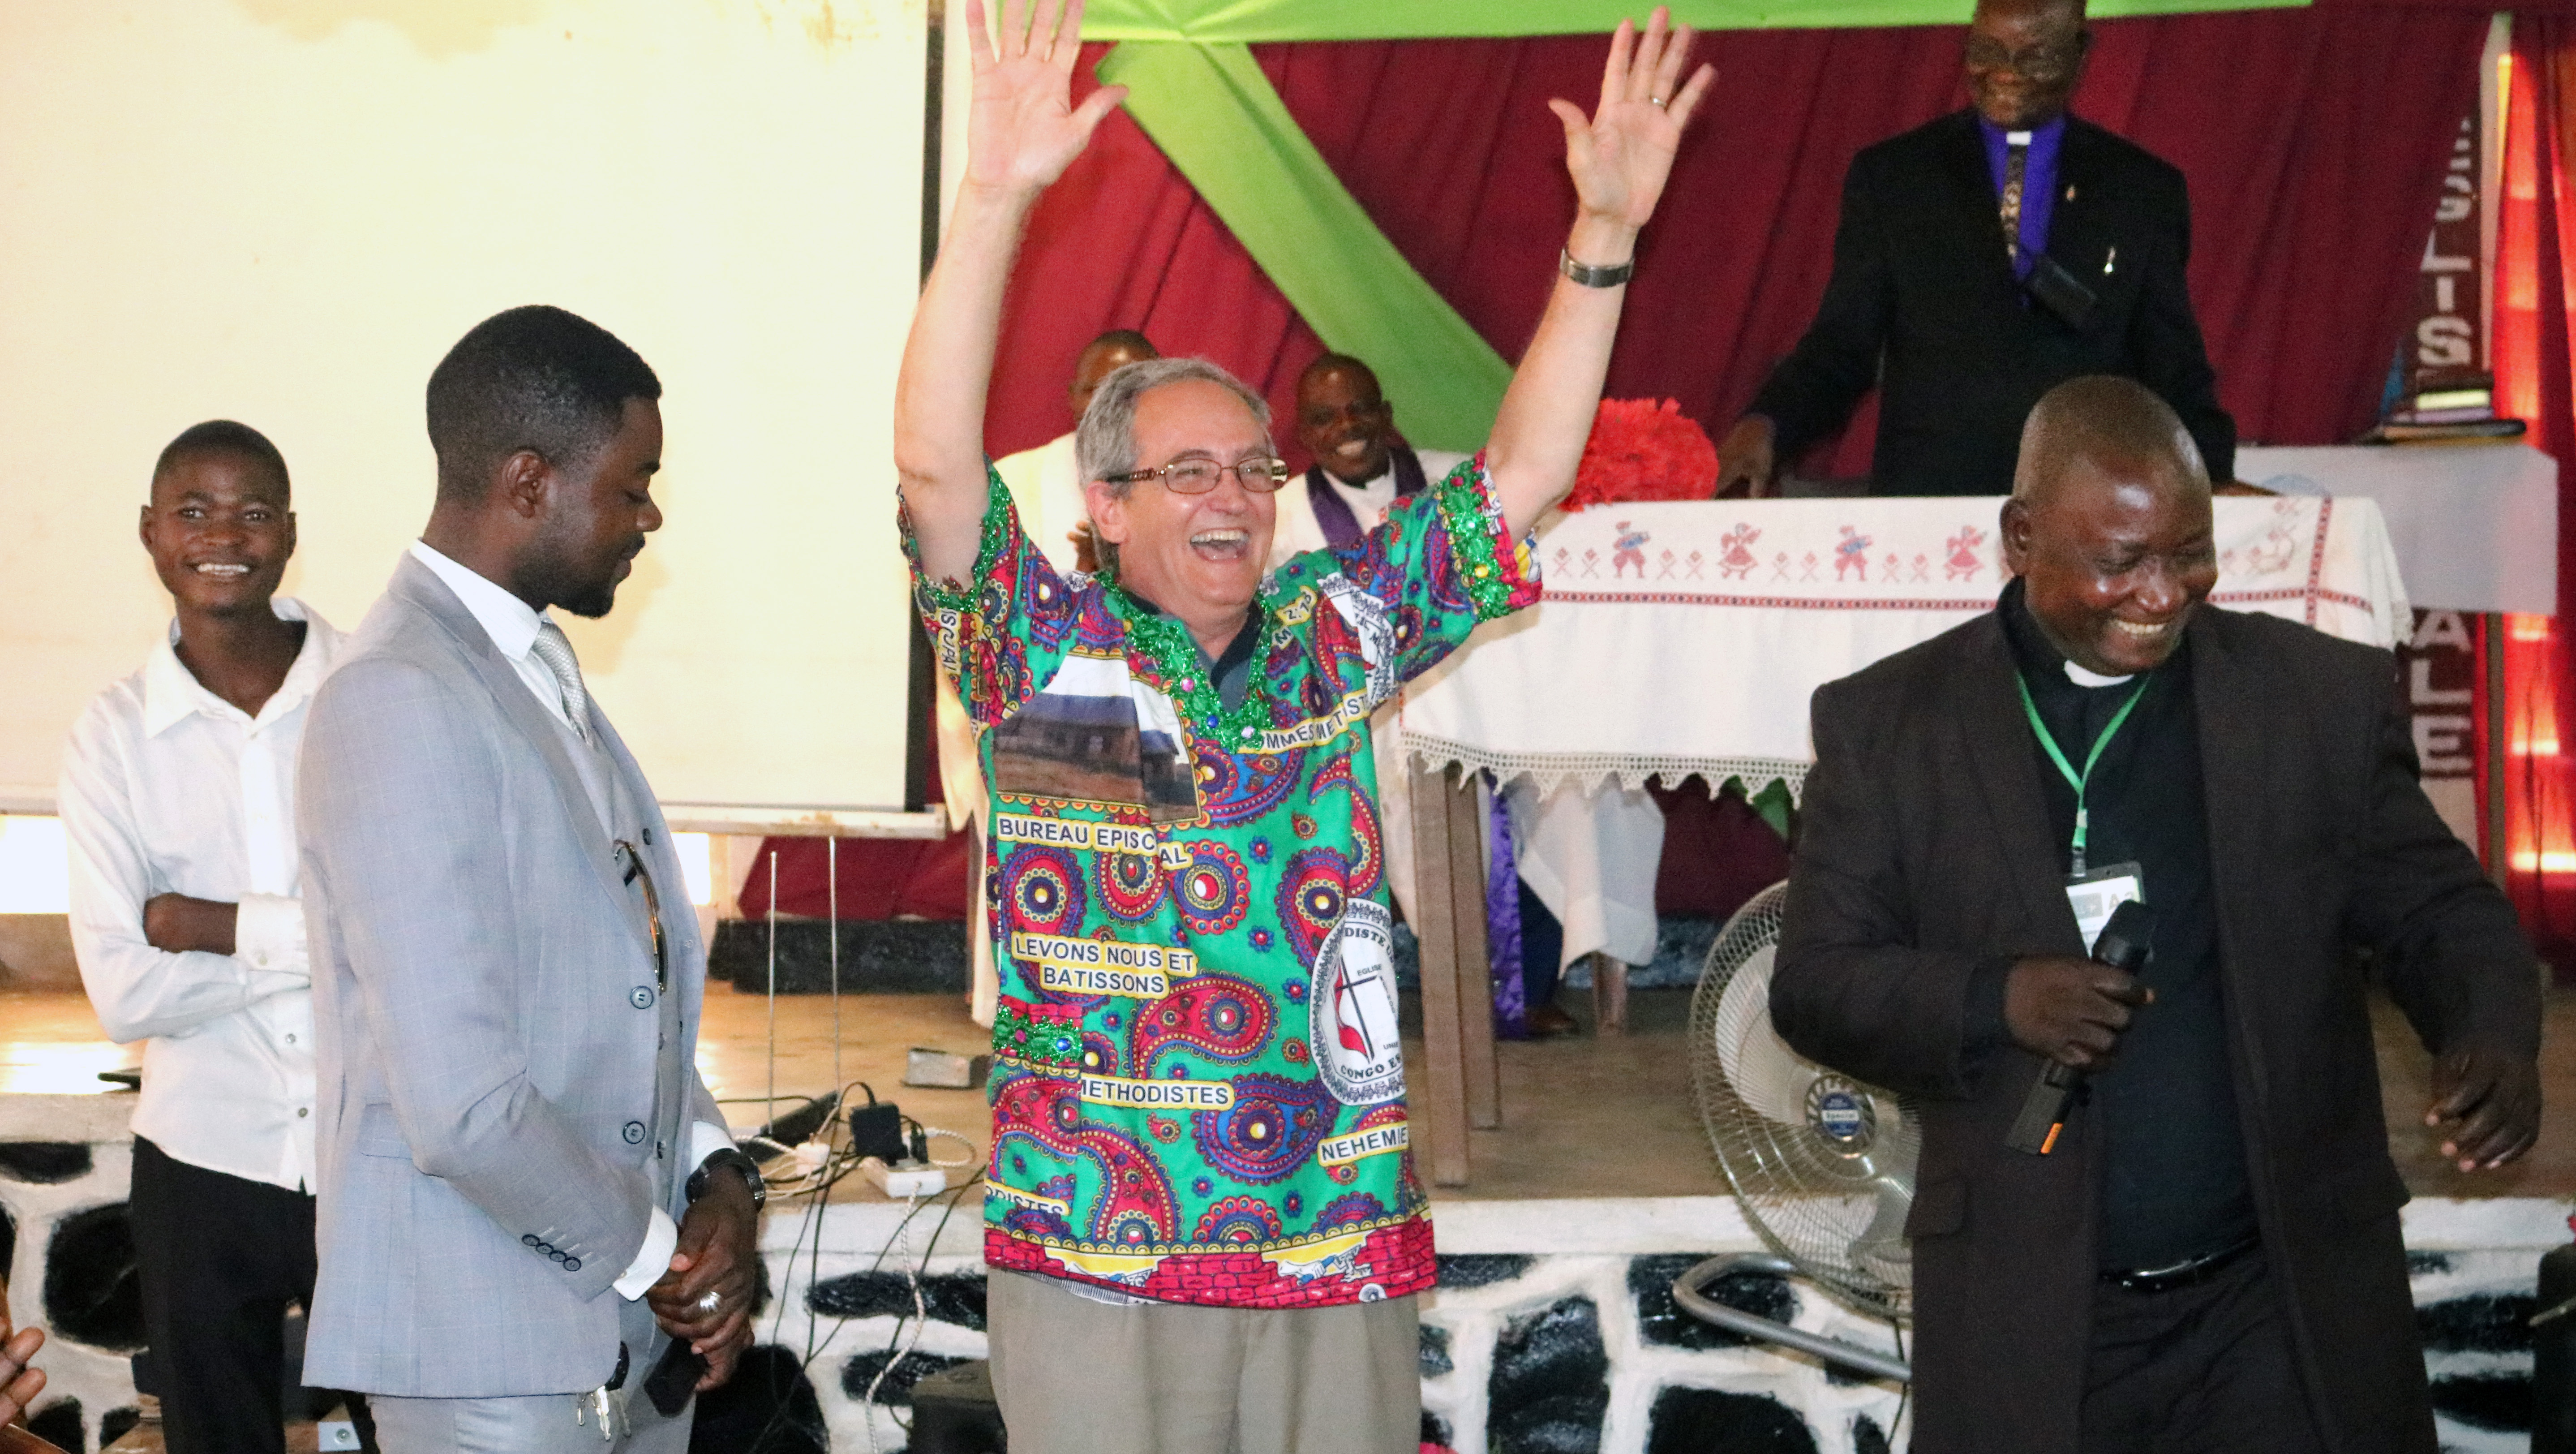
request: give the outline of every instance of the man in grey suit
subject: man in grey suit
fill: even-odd
[[[679,889],[682,873],[649,785],[602,712],[588,700],[572,650],[547,608],[601,617],[661,516],[649,494],[661,447],[658,381],[640,356],[602,329],[560,309],[529,307],[498,314],[464,336],[430,378],[427,421],[440,472],[433,516],[311,707],[299,772],[299,824],[313,952],[318,1048],[319,1267],[305,1376],[370,1394],[387,1451],[684,1450],[691,1395],[724,1381],[749,1338],[759,1180],[694,1067],[704,949]]]

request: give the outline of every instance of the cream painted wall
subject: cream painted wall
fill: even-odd
[[[604,623],[568,623],[591,682],[668,802],[836,808],[895,806],[901,800],[906,635],[888,439],[892,376],[916,289],[922,159],[924,0],[8,0],[0,22],[0,807],[41,808],[49,799],[62,736],[90,695],[140,662],[167,610],[132,531],[153,456],[172,434],[203,417],[241,418],[278,441],[294,473],[302,544],[286,588],[354,628],[426,516],[433,484],[420,400],[429,369],[466,327],[507,305],[556,302],[614,330],[652,362],[666,386],[665,524]]]

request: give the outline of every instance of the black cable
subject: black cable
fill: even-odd
[[[813,1196],[806,1210],[806,1224],[800,1227],[785,1263],[791,1275],[798,1252],[806,1252],[809,1265],[807,1295],[818,1281],[822,1215],[832,1188],[859,1168],[863,1159],[853,1156],[845,1147],[835,1150],[825,1162],[819,1184],[794,1194]],[[816,1339],[820,1321],[809,1310],[809,1321],[796,1372],[810,1384],[813,1365],[824,1355],[855,1315],[846,1313],[836,1318],[830,1331]],[[925,1273],[938,1239],[965,1193],[982,1184],[984,1173],[980,1173],[950,1192],[940,1193],[948,1200],[915,1273],[916,1297],[919,1275]],[[875,1257],[868,1270],[879,1271],[923,1206],[936,1197],[915,1199]],[[762,1454],[792,1411],[784,1399],[749,1445],[749,1454]],[[888,1371],[896,1360],[895,1350],[911,1313],[898,1313],[888,1348]],[[910,1424],[889,1409],[899,1426],[909,1432]],[[864,1398],[859,1409],[861,1418],[870,1417]],[[846,1123],[836,1119],[843,1140],[847,1137]],[[851,1082],[867,1090],[873,1103],[874,1093],[864,1082]],[[813,1235],[810,1251],[806,1248],[809,1229]]]
[[[947,1203],[926,1244],[920,1260],[911,1275],[917,1311],[921,1311],[920,1280],[926,1273],[938,1239],[965,1193],[982,1182],[983,1176],[980,1172],[976,1177],[945,1194]],[[903,1327],[910,1314],[898,1314],[887,1347],[888,1361],[878,1376],[880,1380],[892,1376],[894,1365],[908,1355],[896,1351],[902,1340]],[[888,1405],[889,1414],[908,1435],[912,1426],[904,1415],[896,1412]],[[904,1224],[899,1224],[897,1241],[903,1226],[909,1223],[912,1213],[908,1211]],[[926,1311],[923,1315],[926,1324]]]

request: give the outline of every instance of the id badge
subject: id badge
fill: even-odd
[[[2088,954],[2116,909],[2125,902],[2144,901],[2142,867],[2133,861],[2101,866],[2067,881],[2066,894]]]

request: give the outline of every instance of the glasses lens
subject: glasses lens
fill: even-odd
[[[1177,493],[1188,494],[1204,493],[1213,489],[1219,476],[1219,467],[1210,460],[1187,460],[1165,467],[1164,478],[1167,488]]]
[[[1238,474],[1247,490],[1259,492],[1275,491],[1281,488],[1290,477],[1290,472],[1284,460],[1273,458],[1260,461],[1248,461],[1239,467]]]

